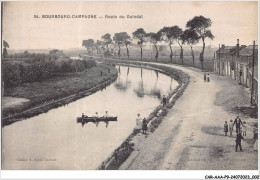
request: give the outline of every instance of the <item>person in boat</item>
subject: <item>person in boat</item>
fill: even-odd
[[[167,99],[164,94],[162,101],[163,102],[163,106],[165,106],[167,102]]]
[[[137,129],[141,129],[141,125],[142,119],[140,116],[140,112],[139,114],[138,112],[136,120]]]
[[[109,123],[108,119],[109,117],[108,111],[105,111],[105,115],[106,121],[105,120],[106,126],[107,127],[108,127]]]
[[[83,112],[82,115],[82,120],[81,118],[82,127],[83,127],[85,123],[84,118],[85,116]]]
[[[94,116],[93,116],[95,120],[96,126],[98,126],[98,121],[99,115],[98,117],[98,112],[96,112]]]
[[[146,119],[147,118],[144,118],[142,124],[143,135],[144,134],[146,134],[148,122]]]

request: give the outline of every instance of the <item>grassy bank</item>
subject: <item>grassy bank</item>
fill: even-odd
[[[73,73],[60,74],[53,78],[48,79],[40,82],[24,83],[18,86],[11,88],[6,88],[4,91],[4,96],[12,97],[25,98],[29,100],[29,101],[17,106],[5,108],[2,108],[2,126],[4,126],[20,120],[23,118],[28,118],[38,114],[46,112],[51,109],[60,106],[67,104],[72,101],[91,94],[113,82],[117,76],[117,70],[112,66],[105,65],[100,63],[98,66],[81,72]]]
[[[148,125],[148,131],[154,132],[156,128],[160,125],[164,118],[167,114],[169,109],[171,109],[177,100],[183,93],[188,85],[191,78],[185,73],[179,70],[161,65],[157,64],[146,64],[138,62],[132,62],[112,60],[108,60],[108,63],[111,63],[121,65],[137,66],[145,68],[159,70],[160,72],[169,76],[176,80],[179,84],[173,91],[168,94],[167,99],[167,103],[165,107],[161,105],[157,106],[150,115],[146,117],[149,122]],[[109,170],[113,170],[117,169],[121,166],[134,150],[134,144],[130,141],[141,131],[138,129],[134,129],[133,131],[126,139],[97,169],[101,170],[105,169]]]

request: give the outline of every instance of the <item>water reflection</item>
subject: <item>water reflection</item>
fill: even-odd
[[[173,78],[171,76],[170,87],[170,91],[174,90],[172,88],[172,86]]]
[[[143,71],[141,67],[141,78],[138,84],[138,87],[134,89],[134,93],[135,92],[137,96],[142,98],[143,97],[146,95],[152,97],[156,97],[157,99],[161,99],[161,92],[160,88],[157,88],[157,85],[159,77],[159,73],[158,71],[154,71],[156,76],[155,77],[152,81],[150,80],[148,80],[148,82],[150,81],[152,82],[148,84],[151,85],[153,80],[155,82],[154,86],[150,89],[145,89],[144,84],[143,75]]]
[[[160,102],[158,94],[168,94],[171,86],[173,88],[177,87],[178,83],[163,74],[150,70],[145,69],[121,66],[119,75],[117,80],[106,88],[91,95],[70,103],[68,105],[60,107],[34,117],[13,124],[2,128],[2,155],[3,159],[2,164],[4,169],[94,169],[116,149],[126,138],[133,130],[136,124],[135,120],[136,114],[141,113],[141,117],[147,117]],[[97,111],[100,117],[105,116],[105,111],[109,112],[110,116],[118,116],[118,122],[109,121],[109,125],[104,122],[100,122],[97,127],[95,123],[86,123],[82,129],[82,124],[76,122],[76,117],[81,117],[82,113],[88,116],[93,116]],[[17,158],[43,158],[55,159],[55,161],[44,161],[40,162],[32,161],[17,161]],[[135,91],[137,88],[142,96],[139,96]],[[172,85],[168,84],[172,81]],[[153,96],[157,94],[157,97]]]

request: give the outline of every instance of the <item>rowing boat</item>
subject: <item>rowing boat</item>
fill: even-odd
[[[97,117],[99,118],[95,117],[87,117],[81,118],[83,117],[77,117],[77,123],[82,123],[82,119],[83,121],[83,123],[93,122],[94,123],[104,121],[104,122],[111,121],[117,121],[117,117]]]

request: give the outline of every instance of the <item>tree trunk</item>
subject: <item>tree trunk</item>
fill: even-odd
[[[156,50],[156,54],[155,57],[156,63],[158,60],[158,58],[159,54],[158,49],[156,45],[154,45]]]
[[[180,47],[181,49],[180,54],[180,58],[182,61],[182,66],[183,64],[183,49],[181,45]]]
[[[192,46],[190,44],[191,49],[191,53],[193,62],[193,68],[194,66],[194,59],[195,61],[194,52]]]
[[[121,49],[119,44],[118,43],[119,48],[118,53],[119,60],[121,55],[120,53]]]
[[[171,52],[170,56],[171,62],[172,64],[172,59],[173,53],[171,45],[169,45]]]
[[[8,54],[7,49],[5,47],[3,50],[3,57],[6,58]]]
[[[204,38],[202,38],[203,44],[203,48],[201,53],[200,54],[200,59],[202,70],[204,70],[204,54],[205,46],[205,42]]]
[[[126,46],[128,59],[129,61],[129,52],[127,44]]]
[[[140,45],[141,53],[141,62],[142,60],[142,47]]]

